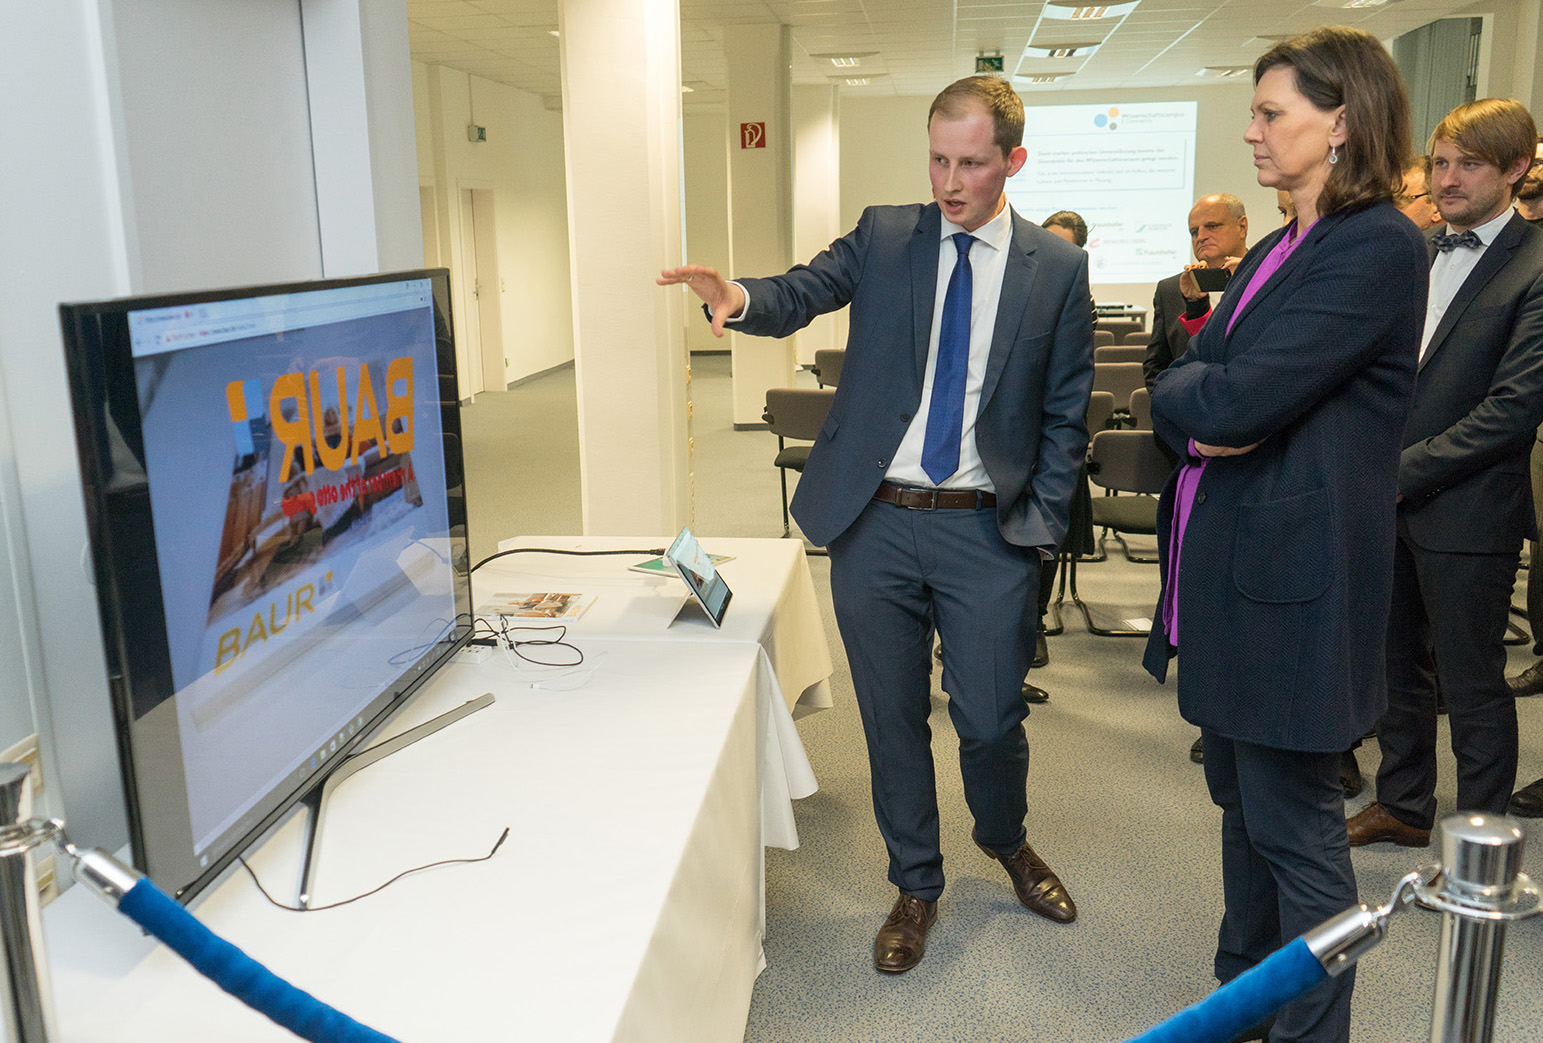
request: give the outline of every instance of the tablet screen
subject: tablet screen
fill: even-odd
[[[696,600],[702,606],[716,628],[720,626],[732,597],[732,593],[707,554],[688,529],[684,527],[664,556],[675,567]]]

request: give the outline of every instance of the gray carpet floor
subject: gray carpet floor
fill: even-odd
[[[940,691],[934,691],[933,729],[947,886],[923,964],[903,977],[881,976],[871,968],[871,937],[893,901],[882,843],[873,822],[863,738],[829,598],[827,560],[809,557],[835,660],[834,707],[798,723],[821,789],[795,805],[802,846],[796,851],[767,850],[767,967],[756,984],[745,1041],[1021,1041],[1112,1043],[1126,1039],[1212,991],[1211,960],[1220,910],[1219,813],[1207,798],[1202,772],[1186,755],[1197,732],[1179,718],[1171,686],[1159,686],[1139,668],[1140,640],[1092,636],[1068,602],[1065,634],[1050,639],[1051,663],[1032,677],[1052,695],[1026,722],[1031,746],[1029,838],[1066,883],[1079,905],[1079,920],[1064,927],[1033,916],[1017,905],[1001,868],[974,849],[955,756],[957,744]],[[580,531],[573,371],[566,368],[508,391],[483,394],[463,411],[473,552],[479,558],[509,535]],[[709,546],[711,536],[779,536],[783,529],[771,434],[733,431],[729,413],[729,360],[725,355],[693,358],[696,495],[694,528]],[[1413,910],[1394,918],[1388,939],[1359,965],[1352,1038],[1360,1043],[1426,1040],[1440,922],[1437,914]],[[1533,1043],[1543,1037],[1543,918],[1510,927],[1494,1040]],[[1079,568],[1080,593],[1108,620],[1149,616],[1157,588],[1156,567],[1127,563],[1111,541],[1111,559]],[[1362,901],[1380,905],[1400,877],[1436,855],[1384,844],[1354,851]],[[1543,775],[1543,698],[1521,702],[1521,783]],[[1443,722],[1441,813],[1453,811],[1452,764]],[[1370,741],[1359,755],[1369,784],[1350,812],[1370,801],[1378,748]],[[1530,648],[1513,648],[1512,670],[1531,665]],[[1543,873],[1534,849],[1523,868]]]

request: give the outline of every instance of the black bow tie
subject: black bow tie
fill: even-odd
[[[1438,250],[1444,253],[1460,247],[1477,249],[1484,245],[1474,231],[1470,230],[1459,234],[1437,235],[1433,237],[1433,241]]]

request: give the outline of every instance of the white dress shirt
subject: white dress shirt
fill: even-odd
[[[1476,248],[1462,247],[1438,253],[1431,266],[1428,302],[1419,358],[1423,362],[1433,335],[1458,291],[1492,242],[1515,212],[1508,206],[1500,215],[1488,222],[1473,229],[1483,245]],[[1454,234],[1449,224],[1445,234]]]
[[[972,298],[969,349],[958,469],[936,487],[996,491],[977,451],[974,430],[995,325],[1011,235],[1013,210],[1006,204],[997,216],[971,233],[976,240],[969,250],[972,281]],[[887,470],[886,479],[911,486],[931,487],[935,485],[922,467],[921,459],[931,401],[942,316],[948,284],[958,260],[958,251],[951,237],[965,229],[941,218],[937,280],[921,402]],[[748,292],[741,283],[730,281],[740,289],[746,300],[739,313],[725,320],[730,324],[741,320],[749,309]]]
[[[972,278],[972,298],[969,349],[958,469],[938,487],[996,490],[978,454],[974,430],[1000,298],[1012,228],[1012,207],[1005,205],[996,217],[971,233],[976,239],[969,252]],[[935,485],[920,464],[930,407],[946,291],[959,255],[951,236],[965,230],[943,218],[940,236],[938,272],[921,403],[885,474],[888,480],[927,488]]]

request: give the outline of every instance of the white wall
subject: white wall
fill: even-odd
[[[355,191],[373,201],[374,220],[365,228],[342,228],[333,241],[346,253],[368,253],[397,268],[419,238],[418,202],[410,177],[412,157],[381,130],[411,124],[403,6],[397,5],[397,26],[375,0],[258,0],[213,4],[194,0],[59,0],[46,4],[6,4],[0,18],[0,213],[0,424],[0,514],[9,570],[0,570],[0,596],[17,607],[0,615],[0,645],[38,650],[33,660],[0,665],[1,700],[23,698],[43,741],[45,768],[53,775],[48,812],[66,814],[79,841],[114,849],[127,839],[94,591],[84,575],[85,520],[57,315],[58,303],[173,289],[312,278],[322,274],[322,212],[318,212],[310,121],[312,103],[343,104],[347,99],[309,95],[302,48],[350,48],[363,56],[353,85],[370,125],[356,141],[375,157],[354,165]],[[0,723],[0,749],[22,737],[10,713]],[[301,34],[302,13],[319,16],[316,33]],[[352,41],[328,34],[352,25]]]
[[[320,241],[317,235],[316,183],[312,171],[301,29],[296,4],[282,0],[215,6],[198,0],[161,0],[155,3],[114,4],[116,77],[126,196],[131,200],[131,232],[137,239],[137,289],[153,292],[321,275]],[[244,112],[237,107],[246,98],[264,98],[265,104]]]
[[[1543,22],[1540,18],[1540,0],[1482,0],[1445,17],[1485,17],[1478,97],[1514,98],[1526,105],[1536,120],[1543,122],[1543,76],[1537,60],[1538,53],[1543,47]]]
[[[927,174],[926,116],[932,99],[924,97],[870,97],[855,91],[842,96],[840,114],[841,138],[841,209],[843,230],[853,227],[866,205],[926,201],[931,198]],[[1250,150],[1241,137],[1247,124],[1252,87],[1247,83],[1198,87],[1192,90],[1160,89],[1089,92],[1059,91],[1025,95],[1026,119],[1032,125],[1036,105],[1107,104],[1193,100],[1197,102],[1195,195],[1229,191],[1243,200],[1250,219],[1253,240],[1277,225],[1274,191],[1257,185]],[[1095,298],[1150,306],[1154,283],[1094,285]],[[1035,222],[1048,215],[1024,214]]]
[[[460,208],[461,188],[490,189],[494,197],[504,355],[509,361],[505,374],[484,374],[487,390],[574,359],[562,113],[546,110],[540,97],[460,71],[412,63],[414,105],[417,111],[416,144],[420,185],[432,187],[437,206],[441,261],[456,270],[462,255]],[[463,340],[465,311],[459,280],[453,279],[457,337]],[[473,121],[487,128],[487,142],[470,143],[465,128]],[[592,162],[607,163],[603,142],[594,143]],[[463,396],[470,374],[462,372]]]
[[[683,183],[685,226],[685,259],[689,263],[711,266],[724,271],[729,271],[728,155],[727,120],[724,112],[692,113],[683,117]],[[686,308],[686,334],[688,351],[728,351],[729,339],[714,337],[699,307]]]
[[[792,117],[794,144],[793,167],[793,264],[806,261],[847,230],[840,226],[840,165],[839,88],[824,85],[794,87]],[[817,317],[804,329],[795,334],[796,359],[801,365],[813,365],[817,350],[845,347],[848,315],[844,309],[836,313]]]

